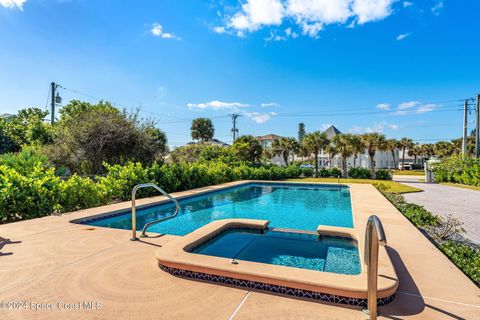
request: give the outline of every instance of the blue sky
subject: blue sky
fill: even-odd
[[[343,132],[380,131],[391,137],[409,136],[421,142],[458,137],[462,131],[461,99],[475,96],[480,90],[479,35],[480,29],[480,2],[463,0],[394,1],[390,0],[299,0],[183,1],[0,0],[0,113],[12,113],[23,107],[32,106],[45,107],[50,82],[54,81],[65,87],[59,91],[65,101],[80,99],[94,102],[99,98],[112,101],[121,108],[141,108],[142,115],[156,118],[159,127],[166,132],[171,146],[189,142],[190,119],[201,116],[212,117],[218,139],[231,141],[229,113],[240,113],[238,125],[241,134],[261,135],[271,133],[288,136],[297,136],[297,123],[304,122],[309,132],[334,124]]]

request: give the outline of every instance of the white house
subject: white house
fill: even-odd
[[[395,150],[395,163],[391,151],[379,151],[377,150],[374,157],[374,162],[375,168],[383,168],[394,169],[396,161],[398,164],[398,150]],[[367,148],[362,153],[358,154],[356,158],[353,156],[347,158],[347,167],[357,167],[370,168],[370,161]],[[341,162],[342,160],[341,155],[335,155],[331,158],[327,151],[326,153],[322,150],[319,155],[319,167],[334,167],[341,168]],[[325,130],[325,134],[326,134],[329,140],[333,140],[334,136],[342,133],[334,126],[331,126]]]
[[[393,169],[395,166],[393,157],[391,151],[376,151],[374,159],[375,168],[386,168]],[[334,167],[341,168],[341,156],[337,154],[332,157],[328,153],[328,152],[321,150],[318,159],[319,163],[319,167],[329,168]],[[370,168],[369,156],[367,150],[356,156],[347,157],[347,167],[359,167]],[[282,137],[274,134],[270,134],[256,137],[264,149],[265,148],[269,148],[275,139],[281,138]],[[331,126],[324,131],[329,140],[333,140],[333,137],[341,133],[335,126]],[[285,163],[281,156],[273,156],[269,162],[283,166]],[[395,149],[395,162],[398,163],[399,157],[399,151]],[[291,156],[289,161],[293,161],[293,156]]]
[[[268,135],[261,136],[257,136],[256,138],[259,142],[262,147],[265,148],[271,148],[273,141],[283,137],[273,134],[266,134]],[[275,155],[270,159],[270,163],[282,166],[286,165],[284,160],[282,156],[276,155]],[[289,156],[289,161],[292,161],[293,156]]]

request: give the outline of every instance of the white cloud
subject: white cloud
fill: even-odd
[[[279,105],[280,104],[273,102],[269,102],[271,103],[261,103],[261,107],[265,108],[272,107],[278,107]]]
[[[242,11],[235,14],[229,21],[228,26],[240,31],[253,31],[257,30],[264,25],[280,25],[284,16],[284,8],[282,4],[279,0],[247,0],[242,6]]]
[[[277,113],[273,112],[266,113],[254,112],[244,112],[243,115],[251,119],[257,123],[259,124],[264,123],[271,119],[272,117],[277,115]]]
[[[221,26],[218,26],[213,28],[214,32],[221,34],[225,33],[226,31],[225,27]]]
[[[192,110],[203,110],[207,109],[220,110],[239,110],[239,108],[247,107],[250,105],[236,102],[224,102],[216,100],[214,100],[209,102],[203,103],[189,103],[188,102],[187,107]]]
[[[409,7],[413,5],[413,3],[408,1],[404,1],[403,3],[403,7],[405,8]]]
[[[372,21],[380,20],[390,15],[392,11],[391,7],[394,0],[355,0],[352,7],[354,13],[358,18],[358,23],[361,24]]]
[[[437,0],[436,4],[431,8],[431,12],[435,15],[439,16],[441,12],[444,7],[444,1],[442,0]]]
[[[254,32],[265,26],[277,26],[282,24],[285,20],[292,21],[300,29],[302,34],[316,38],[325,25],[332,24],[347,24],[352,28],[356,23],[360,24],[383,19],[392,13],[392,4],[397,0],[244,0],[239,11],[226,18],[226,27],[223,31],[229,29],[234,31],[239,36],[244,36],[248,32]],[[299,35],[289,27],[285,30],[286,36],[294,38]]]
[[[23,6],[26,1],[27,0],[0,0],[0,5],[4,7],[12,9],[16,8],[22,10],[23,10]]]
[[[398,115],[400,116],[405,115],[418,114],[427,113],[435,110],[440,106],[436,104],[428,103],[424,104],[419,101],[409,101],[399,104],[394,112],[390,113],[392,115]]]
[[[153,36],[158,37],[165,39],[173,39],[180,40],[182,39],[176,36],[176,35],[172,33],[164,32],[163,27],[163,26],[158,23],[153,23],[151,26],[151,27],[150,31]]]
[[[349,128],[349,132],[358,134],[367,133],[372,133],[376,132],[381,133],[385,131],[385,129],[397,130],[401,128],[401,126],[396,124],[387,123],[386,121],[381,121],[383,122],[376,122],[371,126],[355,126],[350,129]]]
[[[388,110],[390,109],[390,105],[386,103],[379,103],[381,104],[377,104],[376,107],[377,109],[384,110]]]
[[[408,101],[410,102],[405,102],[398,105],[398,110],[403,110],[412,108],[421,104],[419,101]]]
[[[397,41],[400,41],[410,36],[412,34],[410,33],[405,33],[403,34],[399,34],[396,38]]]
[[[427,104],[423,105],[418,108],[417,107],[416,113],[425,113],[430,112],[434,110],[438,107],[436,104]]]

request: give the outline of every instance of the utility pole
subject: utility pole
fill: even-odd
[[[55,120],[55,107],[56,103],[55,99],[56,89],[57,86],[56,86],[55,82],[52,82],[51,85],[51,124],[53,127]]]
[[[237,114],[233,114],[231,115],[232,119],[233,127],[231,131],[232,131],[233,135],[233,141],[234,143],[237,137],[238,130],[236,126],[237,117],[238,119],[239,115]]]
[[[478,159],[480,155],[480,149],[479,151],[480,145],[480,131],[479,133],[480,125],[480,94],[477,94],[476,105],[476,115],[475,134],[475,158]]]
[[[462,154],[465,155],[467,154],[467,141],[468,135],[467,137],[468,131],[468,99],[466,99],[464,103],[464,114],[463,131],[462,150]]]

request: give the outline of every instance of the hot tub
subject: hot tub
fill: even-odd
[[[222,232],[201,245],[190,250],[192,253],[233,259],[232,263],[238,263],[238,260],[249,261],[297,268],[327,272],[352,275],[360,274],[361,268],[357,244],[355,240],[341,237],[321,236],[317,234],[287,232],[283,231],[251,229],[231,229]]]

